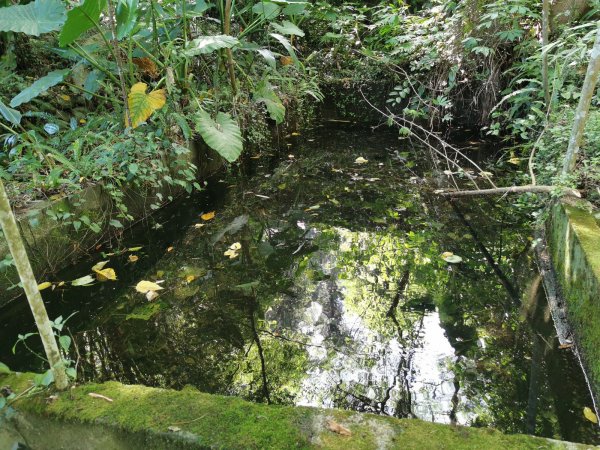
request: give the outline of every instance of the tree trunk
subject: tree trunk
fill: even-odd
[[[62,391],[68,387],[68,381],[64,366],[42,298],[22,239],[2,181],[0,178],[0,225],[3,231],[29,303],[31,309],[49,362],[54,375],[55,386]]]
[[[575,167],[589,113],[590,104],[595,92],[595,88],[600,74],[600,26],[597,31],[596,38],[592,49],[590,58],[578,105],[575,114],[574,120],[567,151],[565,156],[562,174],[565,175],[573,171]]]

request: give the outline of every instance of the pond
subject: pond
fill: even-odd
[[[278,150],[258,152],[230,174],[209,180],[206,191],[176,203],[125,233],[122,239],[99,248],[89,259],[47,281],[67,282],[59,287],[42,291],[51,318],[70,317],[62,333],[73,338],[69,356],[76,362],[79,380],[111,380],[174,388],[192,385],[205,392],[233,395],[260,402],[341,408],[446,423],[497,428],[508,433],[527,433],[587,443],[600,443],[598,428],[583,417],[583,407],[593,405],[583,375],[570,350],[559,348],[532,252],[531,212],[514,198],[470,200],[450,203],[431,193],[450,182],[444,163],[432,163],[427,151],[383,129],[322,128],[280,141]],[[15,370],[42,371],[43,365],[21,342],[11,351],[18,335],[34,331],[25,300],[0,310],[0,360]],[[92,273],[91,267],[103,260],[119,279],[75,287],[68,282]],[[464,140],[458,143],[473,157],[484,158],[491,150],[480,142]],[[142,280],[159,283],[158,297],[137,292],[135,286]],[[34,336],[26,341],[32,351],[41,350]]]

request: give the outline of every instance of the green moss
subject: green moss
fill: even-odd
[[[549,229],[549,245],[554,266],[566,301],[569,318],[585,360],[595,393],[600,392],[600,304],[598,300],[600,296],[600,227],[588,208],[564,203],[556,204],[553,209]]]
[[[409,419],[401,419],[342,411],[302,407],[276,406],[252,403],[236,398],[204,394],[191,387],[178,391],[109,382],[101,384],[85,384],[58,394],[57,400],[47,403],[47,393],[19,400],[13,406],[19,411],[68,423],[95,424],[130,433],[149,433],[162,436],[172,427],[179,429],[169,435],[174,438],[185,437],[187,448],[302,448],[361,449],[386,448],[419,449],[425,448],[486,449],[529,449],[562,448],[563,444],[545,439],[522,435],[504,435],[494,430],[447,426]],[[25,389],[31,384],[32,374],[0,375],[0,385],[10,385],[16,392]],[[352,436],[346,436],[330,431],[326,425],[330,419],[351,430]],[[100,394],[114,400],[110,401],[92,397],[90,393]]]

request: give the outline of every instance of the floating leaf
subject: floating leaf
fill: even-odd
[[[28,102],[59,83],[63,81],[66,76],[70,73],[70,69],[63,69],[50,72],[45,76],[37,80],[30,86],[23,90],[12,99],[9,105],[14,108]]]
[[[72,43],[83,33],[99,24],[100,14],[106,6],[107,0],[85,0],[83,4],[74,8],[67,13],[67,19],[63,27],[59,36],[59,46],[64,47]]]
[[[355,164],[363,165],[368,163],[368,160],[361,156],[355,159]]]
[[[95,280],[91,275],[87,275],[85,276],[72,281],[71,284],[73,286],[86,286],[94,282]]]
[[[52,283],[50,282],[45,282],[38,284],[38,290],[41,291],[48,288],[52,286]]]
[[[148,291],[145,295],[147,300],[150,301],[152,301],[158,298],[159,294],[155,291]]]
[[[93,270],[96,274],[98,281],[107,281],[109,280],[114,281],[118,280],[115,272],[114,269],[110,268],[105,268],[107,269],[97,270]]]
[[[128,103],[132,129],[135,128],[147,120],[151,116],[153,112],[163,107],[166,102],[166,98],[164,89],[155,90],[146,95],[147,85],[144,83],[140,82],[133,85],[128,96]]]
[[[201,36],[191,41],[189,46],[185,51],[185,56],[195,56],[201,54],[209,54],[217,50],[225,48],[231,48],[239,44],[238,39],[227,35],[214,35],[212,36]]]
[[[586,406],[583,410],[584,417],[591,422],[596,424],[598,423],[598,419],[595,413],[590,408]]]
[[[106,261],[102,261],[97,263],[92,267],[92,271],[97,271],[103,269],[109,262],[107,259]]]
[[[203,214],[199,217],[202,217],[200,218],[206,221],[210,220],[214,218],[216,213],[214,212],[216,211],[213,211]]]
[[[66,19],[66,10],[61,0],[36,0],[25,5],[15,5],[2,8],[0,16],[0,32],[21,32],[29,35],[38,36],[43,33],[58,30],[62,26]]]
[[[229,162],[234,162],[241,154],[243,147],[243,142],[241,132],[237,123],[233,120],[229,114],[219,112],[214,120],[211,117],[206,111],[200,110],[198,114],[198,120],[196,126],[197,131],[200,133],[207,145],[216,151]]]
[[[135,289],[139,292],[145,294],[150,291],[156,291],[164,289],[159,285],[156,283],[150,281],[142,280],[136,285]]]

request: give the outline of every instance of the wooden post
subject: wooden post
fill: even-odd
[[[65,369],[47,313],[22,239],[2,181],[0,178],[0,225],[3,231],[16,267],[43,344],[47,358],[53,372],[55,384],[60,391],[68,388],[68,380]]]

